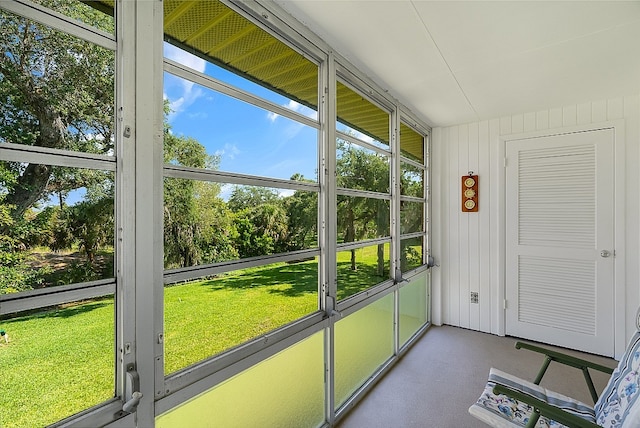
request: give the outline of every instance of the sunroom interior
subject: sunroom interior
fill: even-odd
[[[0,125],[0,345],[2,427],[337,426],[404,361],[436,337],[474,337],[472,344],[510,336],[618,359],[635,328],[635,312],[640,303],[640,177],[640,2],[514,2],[348,1],[8,0],[0,2],[1,36],[0,87],[3,121]],[[457,427],[469,423],[453,414],[446,420]],[[465,347],[467,358],[490,351]],[[430,390],[428,368],[418,383]],[[458,410],[466,418],[468,403]]]

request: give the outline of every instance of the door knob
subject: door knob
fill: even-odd
[[[611,256],[611,252],[607,250],[603,250],[600,252],[600,256],[604,258],[610,257]]]

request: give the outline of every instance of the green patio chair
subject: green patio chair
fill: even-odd
[[[516,427],[539,428],[545,427],[554,428],[568,427],[585,428],[594,427],[617,428],[640,428],[640,308],[636,316],[637,331],[631,339],[624,354],[615,370],[561,353],[520,342],[516,343],[516,349],[527,349],[545,354],[545,360],[534,382],[529,382],[492,368],[484,391],[476,403],[469,408],[470,414],[493,427],[508,428]],[[555,361],[582,370],[595,405],[591,406],[561,394],[549,390],[539,385],[551,361]],[[607,385],[599,398],[592,382],[589,369],[612,374]]]

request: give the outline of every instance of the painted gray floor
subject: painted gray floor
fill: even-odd
[[[517,350],[513,347],[517,339],[497,336],[448,326],[430,328],[425,334],[376,386],[339,424],[339,428],[414,427],[441,428],[480,428],[486,426],[468,414],[467,408],[474,403],[484,388],[490,367],[494,367],[528,380],[533,380],[542,364],[542,355],[524,350]],[[541,385],[564,394],[593,405],[581,371],[552,363]],[[612,359],[551,347],[614,368],[618,362]],[[598,391],[603,390],[609,376],[595,372],[593,379]]]

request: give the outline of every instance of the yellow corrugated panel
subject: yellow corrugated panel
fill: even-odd
[[[177,0],[164,0],[164,31],[167,39],[207,58],[212,62],[227,68],[299,102],[313,108],[318,108],[318,66],[284,43],[223,4],[216,0],[189,1]],[[337,92],[338,100],[337,113],[340,121],[382,142],[389,144],[389,114],[344,85],[339,84]],[[421,137],[407,127],[410,142],[402,145],[402,149],[410,153],[417,158],[423,159]],[[113,1],[105,0],[103,4],[113,7]]]
[[[338,119],[346,124],[383,143],[389,144],[389,113],[385,112],[358,93],[340,82],[337,83],[337,113]]]
[[[424,162],[424,137],[408,126],[401,122],[400,131],[400,143],[401,153],[409,158],[422,163]]]

